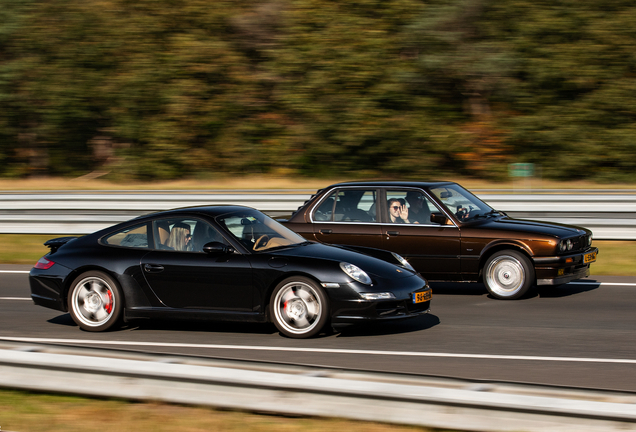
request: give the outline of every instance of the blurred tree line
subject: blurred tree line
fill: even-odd
[[[119,181],[208,177],[223,174],[259,174],[435,179],[450,174],[504,179],[508,162],[540,163],[545,178],[608,181],[636,181],[636,5],[630,0],[513,0],[264,0],[260,1],[146,0],[0,0],[0,177],[19,177],[43,175],[77,176],[92,173]]]

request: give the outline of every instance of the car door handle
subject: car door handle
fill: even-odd
[[[385,233],[389,236],[397,236],[399,235],[399,231],[388,231]]]
[[[330,229],[320,229],[319,232],[321,234],[331,234],[332,232],[332,230]]]
[[[144,264],[144,270],[147,272],[152,273],[156,273],[160,272],[164,270],[164,268],[162,265],[152,264]]]

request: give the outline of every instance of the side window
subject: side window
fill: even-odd
[[[326,199],[322,202],[318,208],[314,211],[313,218],[314,221],[333,221],[333,211],[336,198],[338,192],[334,192]]]
[[[437,207],[421,191],[413,190],[406,191],[402,190],[387,190],[387,201],[388,219],[388,223],[438,225],[431,221],[431,212],[438,212]]]
[[[317,222],[322,221],[349,222],[375,222],[377,218],[376,201],[377,195],[375,190],[349,189],[343,189],[333,193],[320,204],[313,213],[313,220]]]
[[[376,205],[376,199],[377,195],[375,190],[342,189],[337,193],[333,217],[333,220],[338,222],[374,222],[377,220]]]
[[[102,243],[109,245],[134,248],[148,248],[148,233],[147,224],[143,224],[127,228],[119,232],[112,234],[104,239]]]
[[[171,218],[167,219],[161,219],[153,221],[153,226],[155,242],[154,248],[161,250],[169,250],[189,252],[203,252],[203,246],[207,243],[214,241],[220,242],[224,244],[229,244],[214,227],[207,222],[201,220],[189,218]]]

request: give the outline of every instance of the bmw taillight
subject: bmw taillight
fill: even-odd
[[[49,260],[44,257],[41,257],[37,262],[34,267],[34,268],[39,269],[49,269],[56,263],[53,261]]]

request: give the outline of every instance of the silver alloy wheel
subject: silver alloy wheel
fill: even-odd
[[[323,309],[319,295],[312,286],[304,282],[295,281],[285,284],[277,293],[274,300],[274,312],[276,321],[288,332],[297,335],[302,335],[307,333],[314,329],[320,320]]]
[[[104,279],[95,276],[91,276],[81,280],[74,287],[71,299],[71,306],[75,316],[83,324],[89,327],[98,327],[103,325],[111,319],[116,308],[116,298],[113,287]]]
[[[526,281],[526,272],[522,263],[517,258],[510,255],[500,255],[491,260],[488,264],[484,276],[485,282],[488,288],[496,295],[502,298],[510,297],[515,295],[523,288]]]

